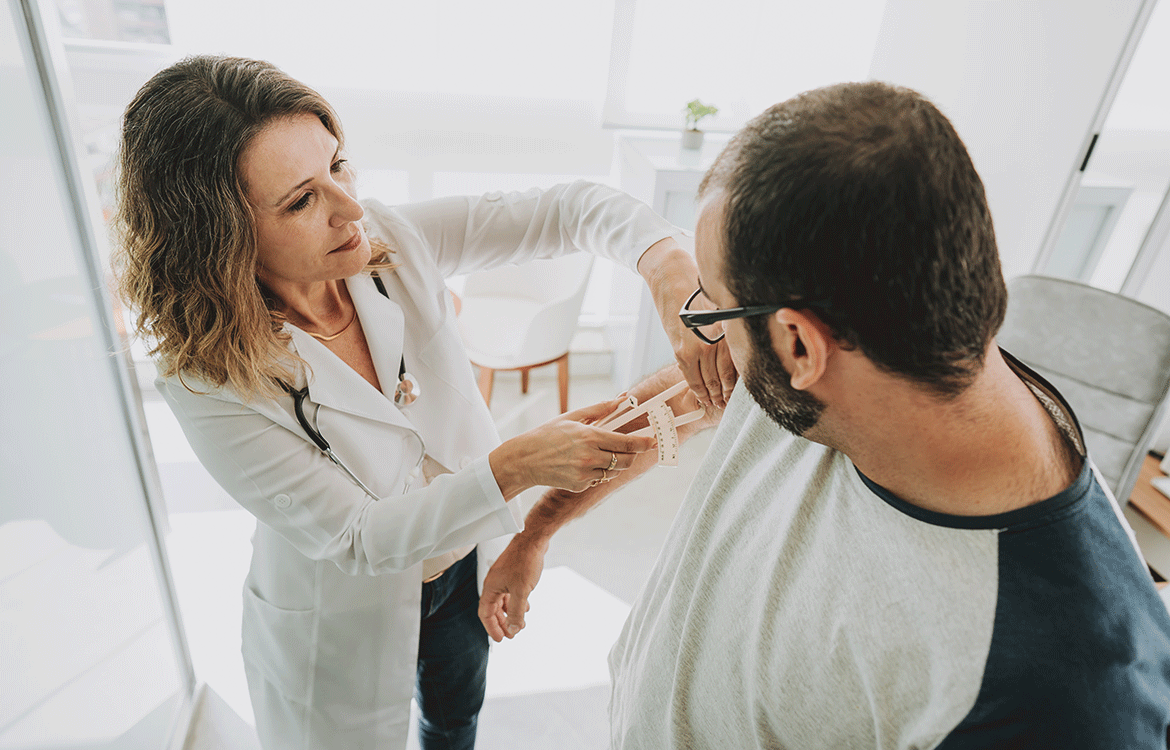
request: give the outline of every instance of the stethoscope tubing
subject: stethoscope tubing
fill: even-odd
[[[304,412],[304,401],[308,393],[308,386],[294,391],[289,389],[290,394],[294,400],[294,409],[297,420],[310,438],[317,446],[320,450],[328,455],[332,456],[332,450],[327,440],[309,422]]]
[[[295,415],[302,428],[310,439],[328,459],[341,469],[351,480],[369,496],[375,500],[381,500],[379,496],[366,486],[333,451],[325,438],[310,422],[304,410],[304,401],[308,394],[308,386],[295,390],[288,384],[281,382],[282,388],[293,397]],[[425,457],[425,443],[417,432],[412,430],[422,449],[414,471],[419,471]],[[373,279],[380,293],[389,299],[389,295],[380,277],[375,273]],[[409,378],[414,382],[413,377],[406,373],[404,356],[400,361],[399,380],[400,384],[405,378]],[[396,390],[394,401],[395,405],[399,405],[401,393]],[[415,397],[418,390],[414,390]],[[407,404],[415,399],[411,398]],[[417,383],[413,387],[417,389]]]
[[[295,415],[305,433],[321,452],[347,475],[349,479],[374,500],[382,499],[366,485],[333,451],[329,443],[321,433],[312,424],[305,413],[304,402],[308,394],[308,386],[298,389],[294,389],[286,384],[282,383],[283,389],[293,397]],[[416,470],[421,466],[425,452],[425,445],[415,466]],[[416,438],[422,443],[421,437],[415,433]]]

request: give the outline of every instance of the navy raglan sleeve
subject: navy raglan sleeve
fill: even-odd
[[[1088,500],[1032,526],[1004,530],[1000,535],[998,596],[993,637],[979,696],[969,714],[937,747],[941,750],[988,748],[1079,748],[1104,750],[1170,747],[1170,616],[1103,491],[1093,482]]]

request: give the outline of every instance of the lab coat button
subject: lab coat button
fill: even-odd
[[[483,196],[484,200],[493,202],[498,201],[503,197],[503,193],[498,191],[488,193]]]
[[[273,499],[273,502],[276,507],[283,510],[289,508],[292,504],[291,498],[286,494],[277,494]]]
[[[467,468],[472,462],[472,457],[463,457],[460,462],[460,470]]]
[[[409,482],[413,483],[416,479],[417,480],[420,474],[420,471],[418,467],[413,468],[408,475]]]

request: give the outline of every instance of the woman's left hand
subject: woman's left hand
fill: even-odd
[[[683,325],[678,314],[697,285],[698,271],[693,259],[673,238],[668,237],[652,245],[639,259],[638,270],[646,280],[664,329],[670,342],[680,369],[691,390],[703,405],[724,409],[737,380],[737,373],[725,339],[713,345],[706,343]]]

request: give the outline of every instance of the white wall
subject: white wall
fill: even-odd
[[[350,160],[360,169],[402,172],[369,183],[406,192],[376,196],[391,202],[428,199],[444,184],[435,172],[576,175],[608,179],[612,157],[612,135],[600,128],[613,16],[613,0],[578,3],[548,3],[537,0],[436,0],[432,2],[333,0],[326,4],[305,0],[274,4],[228,0],[168,0],[167,9],[174,46],[190,53],[222,53],[267,59],[322,92],[337,108],[347,133]],[[456,182],[446,181],[457,192],[465,192]],[[527,186],[548,182],[535,176]]]
[[[193,52],[233,54],[264,58],[314,86],[368,90],[372,92],[408,91],[497,96],[549,95],[553,98],[598,99],[603,93],[613,10],[612,0],[597,0],[581,3],[549,3],[538,0],[498,0],[489,4],[476,0],[384,1],[352,0],[285,0],[279,4],[232,0],[168,0],[166,7],[174,45]]]
[[[1008,278],[1031,271],[1051,221],[1083,157],[1102,102],[1142,2],[1138,0],[1093,1],[1037,0],[1014,2],[889,0],[870,77],[909,86],[926,94],[950,117],[966,143],[988,193],[1005,274]]]

